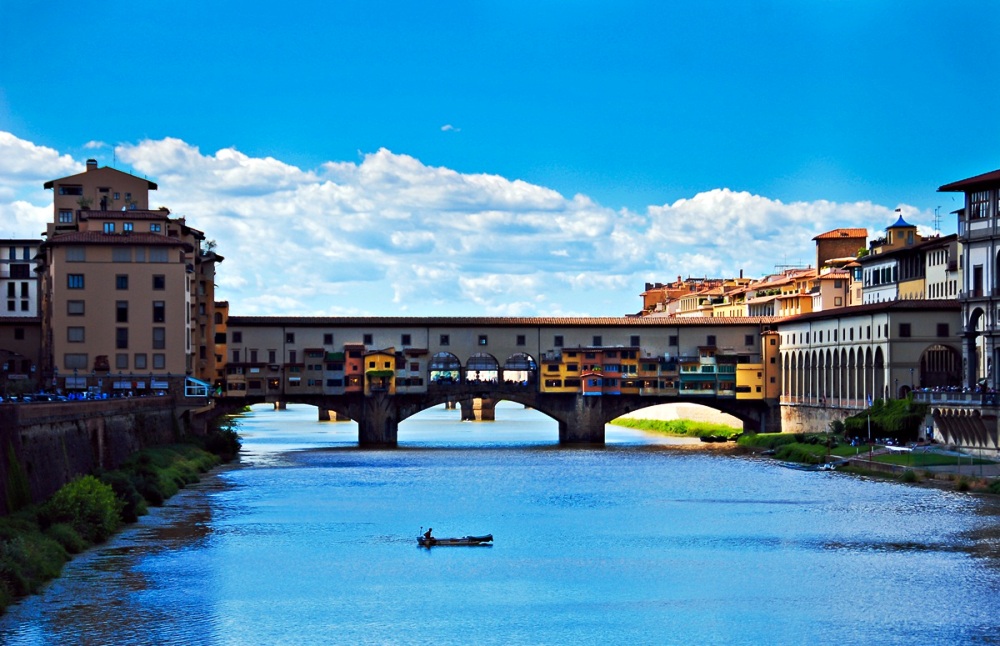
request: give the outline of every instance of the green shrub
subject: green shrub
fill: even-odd
[[[85,540],[91,543],[99,543],[111,536],[120,525],[123,504],[116,496],[111,487],[92,476],[88,475],[77,479],[65,485],[44,505],[40,514],[40,519],[45,526],[61,523],[67,523]]]
[[[70,554],[77,554],[87,549],[89,545],[72,526],[66,523],[56,523],[48,528],[45,533],[50,538],[54,540],[58,543]]]
[[[1000,480],[995,480],[989,484],[986,489],[989,493],[1000,494]]]
[[[818,453],[812,445],[796,443],[784,445],[777,449],[775,457],[780,460],[790,461],[809,464],[822,464],[825,460],[825,447],[822,447]]]
[[[123,504],[121,514],[122,520],[126,523],[132,523],[137,521],[139,517],[149,512],[146,501],[129,474],[121,471],[103,472],[100,476],[101,481],[111,486],[115,494]]]
[[[910,469],[905,469],[899,477],[898,480],[903,483],[915,483],[920,482],[920,478],[914,470]]]
[[[738,441],[739,445],[748,448],[755,448],[776,449],[781,446],[796,442],[796,435],[788,433],[763,433],[755,434],[751,433],[749,434],[743,434]]]
[[[971,484],[968,478],[963,476],[958,479],[955,487],[957,491],[962,492],[966,492],[970,490]]]

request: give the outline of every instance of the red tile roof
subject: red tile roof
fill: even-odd
[[[840,228],[819,235],[814,237],[813,240],[851,238],[867,238],[868,233],[866,228]]]
[[[167,246],[182,247],[190,247],[190,245],[176,238],[150,233],[111,233],[84,231],[54,235],[46,244],[50,246],[69,244],[119,245]]]
[[[695,326],[718,325],[755,325],[770,324],[778,321],[780,317],[702,317],[680,318],[657,314],[642,317],[635,316],[621,317],[390,317],[347,317],[273,316],[230,316],[227,323],[231,327],[269,327],[273,326],[300,327],[344,326],[367,327],[515,327],[522,326],[545,327],[587,327],[591,326],[618,327]],[[363,344],[344,344],[359,346]]]

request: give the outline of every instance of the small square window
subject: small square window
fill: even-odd
[[[526,344],[526,336],[524,335],[517,335],[516,340],[516,345],[519,346],[525,346]]]
[[[480,346],[484,346],[488,345],[488,336],[486,335],[479,335],[478,338],[478,345]]]
[[[598,335],[594,335],[592,341],[592,345],[596,347],[602,346],[603,345],[603,341],[602,336]]]
[[[155,290],[161,290],[165,289],[165,275],[153,275],[152,280],[152,288]]]
[[[67,274],[67,289],[83,289],[85,285],[84,276],[83,274]]]
[[[745,338],[744,342],[745,346],[750,347],[754,346],[754,335],[750,334],[746,335],[745,334]]]
[[[631,335],[630,338],[630,346],[635,347],[640,347],[641,343],[640,342],[640,336],[638,335]]]
[[[450,336],[446,334],[441,334],[439,338],[439,345],[444,346],[448,346],[450,343]]]
[[[115,278],[115,284],[117,290],[127,290],[129,285],[129,276],[126,274],[118,274]]]
[[[941,338],[945,338],[950,336],[950,331],[948,323],[937,323],[937,337]]]
[[[369,333],[370,334],[364,334],[363,337],[363,344],[367,346],[368,345],[373,345],[373,335]]]
[[[295,334],[290,332],[285,334],[285,343],[290,344],[294,344],[295,342]]]
[[[902,338],[906,338],[911,337],[911,323],[899,323],[899,336]]]
[[[402,334],[401,337],[401,344],[405,346],[408,346],[412,344],[411,338],[411,334]]]
[[[333,342],[334,335],[331,333],[325,333],[323,339],[323,344],[326,345],[333,345],[334,340]]]
[[[561,335],[555,335],[553,341],[554,347],[563,347],[564,343],[564,337]]]
[[[706,345],[711,346],[716,346],[716,335],[707,335],[707,341]]]
[[[676,335],[670,335],[668,338],[668,345],[673,346],[678,346],[678,336]]]
[[[79,300],[69,300],[67,303],[67,315],[72,316],[81,316],[85,314],[85,301]]]

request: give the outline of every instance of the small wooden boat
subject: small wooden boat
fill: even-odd
[[[492,544],[493,538],[492,534],[478,536],[467,536],[459,538],[442,538],[432,537],[428,539],[422,535],[417,538],[419,545],[424,547],[441,546],[488,546]]]

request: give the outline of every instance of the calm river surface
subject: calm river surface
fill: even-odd
[[[307,643],[536,644],[679,643],[692,644],[947,644],[1000,642],[1000,565],[995,504],[974,497],[866,480],[835,473],[794,471],[766,461],[676,451],[660,438],[610,426],[606,448],[559,448],[555,422],[513,404],[500,404],[495,423],[461,423],[458,412],[435,408],[401,425],[397,450],[358,449],[354,423],[317,423],[315,408],[258,409],[243,419],[244,452],[239,466],[227,468],[176,497],[109,543],[74,560],[44,593],[15,606],[0,621],[0,644],[300,644]],[[417,530],[430,524],[437,536],[494,533],[493,547],[417,548]]]

